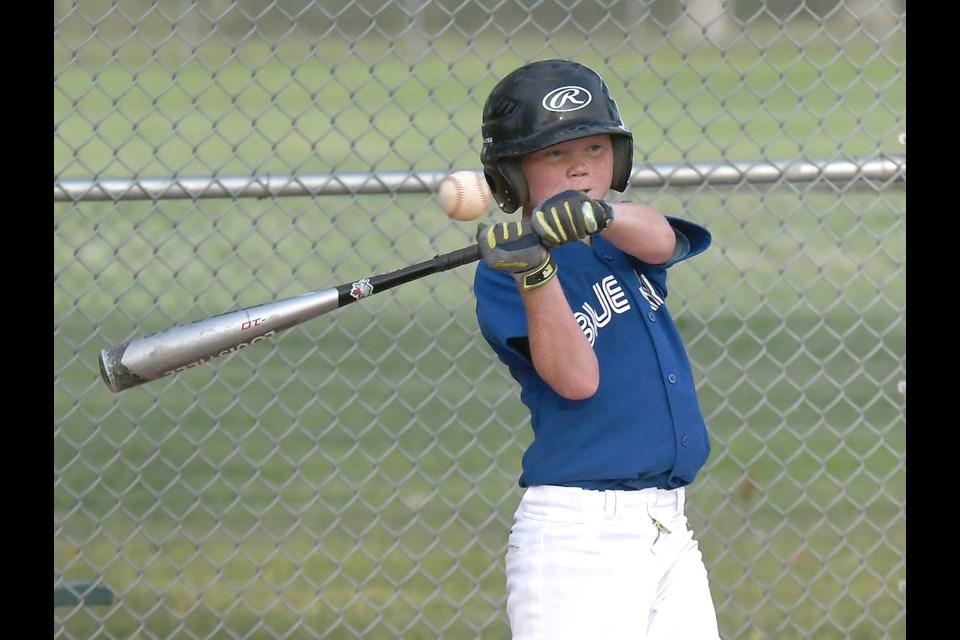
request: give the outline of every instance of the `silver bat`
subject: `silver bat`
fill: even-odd
[[[100,373],[108,388],[114,393],[207,363],[215,358],[233,353],[273,336],[279,331],[292,327],[372,295],[431,274],[444,271],[477,261],[480,257],[479,247],[475,244],[398,270],[330,288],[235,311],[177,326],[112,347],[102,349],[99,358]]]

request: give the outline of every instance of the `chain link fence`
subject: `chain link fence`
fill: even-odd
[[[486,2],[454,0],[210,1],[79,0],[54,2],[54,636],[67,638],[507,638],[503,554],[519,490],[520,455],[532,435],[515,385],[478,334],[470,265],[411,282],[199,367],[113,395],[99,378],[99,349],[180,324],[390,271],[472,243],[476,224],[448,220],[434,198],[440,178],[456,169],[478,170],[480,107],[496,81],[521,63],[551,57],[577,58],[605,76],[636,139],[635,166],[627,197],[708,226],[715,244],[703,255],[671,271],[671,310],[688,345],[713,443],[712,457],[688,493],[690,521],[700,536],[724,639],[906,637],[905,3],[879,0]],[[494,209],[477,222],[505,219]]]

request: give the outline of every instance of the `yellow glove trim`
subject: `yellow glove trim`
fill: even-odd
[[[594,234],[598,229],[598,224],[594,208],[593,203],[588,201],[582,204],[582,209],[585,215],[584,216],[584,221],[586,230],[588,234]]]
[[[557,272],[557,267],[552,257],[549,253],[544,263],[535,269],[531,271],[517,276],[517,280],[523,290],[530,290],[541,286],[547,282],[555,276]]]
[[[537,210],[534,215],[536,216],[544,232],[546,232],[557,245],[562,244],[562,240],[558,237],[554,231],[554,227],[547,221],[548,214],[542,210]],[[555,211],[552,211],[554,219],[557,217]]]
[[[511,240],[511,229],[515,228],[517,238],[521,237],[523,230],[521,221],[514,221],[502,223],[503,232],[503,236],[502,240],[505,242]],[[498,225],[487,227],[487,245],[490,249],[494,249],[497,245],[497,236],[495,232]]]

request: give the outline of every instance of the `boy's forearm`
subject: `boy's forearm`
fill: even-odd
[[[623,251],[649,264],[664,264],[672,257],[676,244],[676,236],[667,219],[655,209],[646,204],[625,202],[613,204],[614,219],[609,228],[602,235]]]
[[[529,346],[534,365],[539,375],[561,396],[568,399],[583,399],[594,395],[599,384],[599,365],[594,351],[575,319],[558,280],[564,276],[561,272],[554,280],[536,289],[522,292],[527,314]]]

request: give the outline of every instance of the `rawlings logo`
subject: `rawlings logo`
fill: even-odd
[[[545,110],[556,112],[567,112],[581,109],[589,105],[592,100],[592,94],[584,88],[577,86],[565,86],[555,89],[543,97],[541,104]]]

